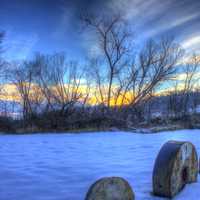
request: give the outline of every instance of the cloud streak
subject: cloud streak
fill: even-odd
[[[182,47],[185,49],[189,49],[195,51],[195,50],[199,52],[200,54],[200,31],[199,34],[195,36],[192,36],[186,39],[182,42]]]
[[[164,1],[160,0],[121,0],[115,1],[117,0],[112,0],[108,7],[113,10],[113,12],[118,11],[122,12],[128,20],[129,19],[135,27],[137,33],[138,30],[138,35],[143,35],[141,36],[147,38],[156,36],[171,31],[172,35],[176,29],[179,28],[179,32],[183,32],[181,33],[184,34],[185,26],[190,23],[197,24],[200,19],[200,11],[199,13],[200,6],[200,2],[196,0],[191,1],[189,0],[168,0]],[[195,31],[197,30],[192,30]]]
[[[91,1],[88,0],[84,1],[79,0],[75,0],[75,2],[69,1],[68,6],[66,9],[66,12],[74,13],[71,15],[75,18],[84,12],[89,13],[103,14],[112,15],[116,13],[121,13],[125,19],[129,20],[131,25],[135,31],[135,34],[139,43],[145,42],[147,39],[152,38],[160,37],[164,35],[175,36],[178,42],[183,43],[187,40],[192,40],[194,34],[198,35],[198,32],[200,28],[199,19],[200,21],[200,1],[196,0],[147,0],[106,0],[99,1],[95,0]],[[194,51],[198,50],[197,45],[193,43],[192,46]],[[188,48],[189,46],[181,45]],[[93,47],[97,45],[92,44]],[[88,45],[92,45],[89,42]]]

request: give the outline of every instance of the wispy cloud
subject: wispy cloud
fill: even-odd
[[[198,35],[192,36],[185,39],[182,43],[183,44],[181,44],[184,49],[197,52],[200,53],[200,32]]]
[[[200,18],[199,7],[200,9],[200,2],[196,1],[192,3],[188,0],[181,1],[169,0],[164,1],[160,0],[147,0],[149,1],[143,0],[112,0],[108,5],[109,8],[117,12],[119,11],[124,14],[125,17],[130,20],[135,28],[137,32],[138,29],[139,34],[143,37],[152,37],[156,35],[162,34],[162,33],[181,26],[194,20]]]
[[[185,42],[190,39],[194,37],[193,35],[198,33],[198,26],[200,18],[200,11],[199,13],[200,5],[200,1],[196,0],[178,0],[123,0],[108,0],[107,2],[103,0],[104,8],[102,12],[108,13],[108,15],[120,12],[127,20],[129,20],[131,25],[135,31],[135,34],[140,44],[146,40],[153,37],[159,37],[165,35],[175,36],[176,39],[181,43]],[[92,45],[92,49],[96,49],[96,45],[91,43],[87,42],[88,46]],[[193,41],[192,47],[198,43],[198,39],[196,37],[196,41]],[[187,41],[191,44],[192,41]],[[96,10],[100,10],[97,7]],[[91,47],[88,48],[91,49]]]
[[[170,19],[168,23],[164,23],[162,19],[154,28],[153,28],[146,31],[145,36],[148,37],[152,37],[156,35],[164,33],[166,31],[168,31],[174,28],[176,28],[193,20],[194,19],[196,19],[199,15],[199,13],[195,13],[187,16],[184,16],[179,18],[179,17],[172,19]]]

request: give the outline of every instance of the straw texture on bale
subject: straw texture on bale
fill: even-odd
[[[185,185],[189,183],[196,182],[198,174],[198,158],[196,150],[193,144],[189,142],[168,141],[170,142],[165,143],[161,149],[156,159],[153,172],[153,191],[154,195],[162,196],[167,197],[173,197],[182,190]]]
[[[134,194],[128,182],[122,178],[118,177],[110,177],[106,178],[103,178],[95,182],[90,188],[86,196],[85,200],[133,200],[135,199]]]

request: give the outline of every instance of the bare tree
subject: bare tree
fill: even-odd
[[[5,32],[0,32],[0,83],[1,81],[0,88],[0,94],[3,98],[4,97],[6,92],[5,89],[4,84],[7,77],[8,64],[5,60],[3,56],[4,51],[3,42],[3,41],[5,37]],[[2,99],[1,97],[0,101],[2,101],[1,103],[5,105],[3,109],[0,111],[3,112],[3,116],[7,116],[8,114],[8,110],[6,104],[7,106],[7,102],[4,102],[5,99],[4,98]]]
[[[114,101],[114,105],[119,105],[130,104],[133,106],[151,97],[154,92],[161,83],[170,79],[176,70],[176,65],[179,59],[182,55],[182,52],[178,45],[171,39],[163,39],[159,42],[157,42],[150,40],[141,52],[137,55],[135,55],[132,43],[133,43],[133,38],[128,25],[119,15],[109,20],[102,18],[98,20],[94,18],[84,18],[85,22],[94,30],[97,35],[97,43],[101,52],[98,56],[98,62],[92,63],[99,93],[100,99],[102,102],[106,102],[108,107],[110,107],[111,100]],[[105,99],[105,90],[107,94]]]
[[[198,104],[198,87],[199,77],[198,75],[200,67],[200,62],[198,58],[198,56],[194,55],[193,56],[189,58],[187,62],[181,64],[181,70],[177,76],[174,80],[174,87],[172,84],[172,89],[169,95],[169,110],[173,112],[173,116],[178,117],[182,117],[187,115],[189,110],[188,109],[193,107],[193,111]],[[193,101],[193,106],[192,104]]]
[[[111,105],[111,101],[116,99],[116,91],[119,74],[122,72],[127,65],[129,61],[128,56],[129,58],[130,47],[132,42],[131,42],[130,38],[132,34],[126,22],[122,18],[120,15],[107,19],[103,17],[99,19],[91,17],[83,17],[84,21],[88,26],[92,30],[96,37],[96,41],[98,48],[99,52],[98,57],[96,63],[92,62],[94,70],[93,74],[96,80],[98,94],[96,95],[100,97],[101,103],[105,103],[109,109]]]
[[[183,54],[183,50],[179,46],[172,38],[164,38],[158,41],[150,40],[144,46],[141,50],[134,48],[134,39],[130,25],[120,16],[115,16],[108,19],[105,18],[85,17],[84,21],[95,36],[95,41],[93,41],[98,48],[99,52],[91,60],[91,69],[95,84],[95,93],[97,104],[104,104],[110,109],[112,105],[112,110],[125,110],[130,113],[129,109],[124,109],[127,105],[131,111],[131,115],[143,116],[145,105],[144,104],[151,98],[152,98],[162,85],[173,77],[177,69],[177,63]],[[116,117],[120,115],[112,115]],[[126,116],[130,114],[127,113]]]
[[[14,95],[15,95],[15,100],[18,99],[22,106],[22,114],[24,122],[24,126],[28,124],[26,123],[30,123],[31,117],[33,113],[32,104],[33,99],[31,99],[31,91],[33,84],[33,72],[31,67],[32,63],[30,62],[24,62],[17,65],[15,64],[14,68],[10,71],[11,78],[11,82],[15,85],[17,94],[16,92]]]
[[[187,113],[189,104],[190,97],[195,88],[194,88],[196,84],[197,83],[199,78],[196,78],[196,73],[199,73],[200,67],[200,61],[196,55],[193,55],[191,59],[189,59],[188,64],[187,62],[184,68],[185,78],[184,80],[182,93],[183,97],[183,114],[185,115]]]
[[[174,75],[176,71],[177,67],[177,63],[182,55],[182,51],[172,40],[168,39],[163,39],[157,43],[151,40],[144,48],[139,55],[138,60],[132,65],[130,75],[128,79],[129,81],[126,87],[126,93],[130,87],[132,95],[131,101],[131,105],[134,106],[148,99],[152,96],[162,83],[171,79]]]
[[[168,99],[167,103],[168,115],[169,118],[174,117],[180,117],[182,115],[183,107],[182,98],[179,88],[179,83],[176,79],[171,86],[171,91],[168,92]]]
[[[198,113],[198,109],[200,108],[200,89],[199,84],[195,89],[192,95],[192,107],[191,105],[193,113]]]
[[[34,61],[33,67],[33,71],[34,83],[39,89],[42,95],[39,100],[43,105],[42,113],[46,113],[50,116],[50,113],[54,113],[52,118],[52,122],[55,126],[64,119],[66,120],[71,115],[74,113],[74,109],[78,106],[83,105],[87,103],[88,93],[88,88],[84,88],[82,81],[84,81],[84,74],[82,70],[76,62],[66,62],[64,54],[56,54],[51,56],[38,54]]]

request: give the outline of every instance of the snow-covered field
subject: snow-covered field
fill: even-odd
[[[23,135],[19,136],[13,135],[0,135],[0,200],[83,200],[90,185],[99,178],[106,176],[121,176],[128,180],[134,191],[138,200],[159,200],[163,199],[151,195],[152,187],[151,181],[154,162],[158,152],[163,144],[169,140],[191,141],[196,147],[200,154],[200,130],[182,130],[184,131],[169,132],[154,134],[137,134],[120,132],[116,133],[108,133],[66,134],[51,134]],[[175,197],[176,200],[196,200],[200,199],[200,177],[198,183],[187,185],[181,193]]]

